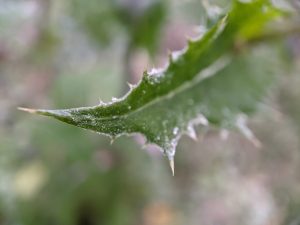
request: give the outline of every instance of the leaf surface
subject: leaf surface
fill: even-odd
[[[240,50],[240,46],[247,45],[253,39],[257,40],[265,31],[269,23],[282,14],[266,0],[257,0],[246,3],[235,1],[230,12],[199,39],[189,41],[187,48],[180,52],[176,52],[171,55],[168,65],[163,69],[154,69],[149,72],[145,72],[142,79],[136,86],[132,86],[129,92],[120,99],[115,99],[109,103],[102,103],[96,106],[58,110],[39,110],[23,109],[30,112],[52,117],[61,121],[83,128],[114,137],[126,134],[139,133],[143,134],[149,143],[154,143],[161,147],[171,161],[174,156],[177,143],[182,134],[186,133],[195,137],[193,126],[197,124],[211,124],[221,127],[226,127],[234,125],[237,114],[249,114],[254,111],[258,103],[266,93],[276,74],[276,53],[274,49],[263,46],[248,48]]]

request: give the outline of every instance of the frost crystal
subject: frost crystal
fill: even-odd
[[[154,76],[161,75],[164,71],[164,69],[160,68],[152,68],[148,73],[149,76]]]
[[[112,97],[112,102],[116,102],[120,99],[114,97]]]
[[[177,61],[180,57],[182,55],[187,51],[187,48],[184,48],[184,49],[177,51],[172,52],[171,55],[171,59],[173,62]]]

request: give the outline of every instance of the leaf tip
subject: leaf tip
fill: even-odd
[[[261,142],[259,140],[253,133],[249,127],[247,125],[247,116],[243,114],[242,114],[237,117],[236,125],[239,130],[247,139],[251,141],[251,142],[256,148],[260,149],[262,146]]]
[[[21,111],[27,112],[32,114],[36,114],[38,112],[36,111],[38,110],[34,109],[27,108],[21,107],[16,108]]]
[[[174,162],[174,158],[172,157],[173,158],[169,158],[169,162],[172,173],[173,177],[175,174],[175,169]]]
[[[192,124],[189,124],[187,128],[187,134],[192,140],[197,141],[198,141],[197,135],[195,130]]]

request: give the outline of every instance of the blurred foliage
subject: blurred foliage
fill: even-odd
[[[116,0],[110,1],[92,0],[87,3],[81,0],[71,0],[71,11],[73,16],[78,22],[97,43],[108,44],[119,35],[120,31],[125,30],[128,34],[128,38],[131,46],[136,47],[144,47],[153,54],[159,38],[159,32],[166,15],[166,5],[165,1],[158,1],[140,0],[142,1],[128,0],[118,1]]]

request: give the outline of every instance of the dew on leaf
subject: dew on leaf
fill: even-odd
[[[149,76],[156,76],[163,73],[164,71],[164,69],[160,68],[152,68],[148,73]]]
[[[114,97],[112,97],[112,102],[116,102],[120,99]]]
[[[174,62],[178,60],[187,50],[187,48],[184,48],[184,49],[177,51],[172,52],[171,55],[171,60]]]
[[[151,71],[148,72],[148,76],[146,76],[147,81],[152,85],[154,85],[160,82],[161,80],[164,76],[165,69],[161,68],[157,69],[156,68],[152,68]]]

